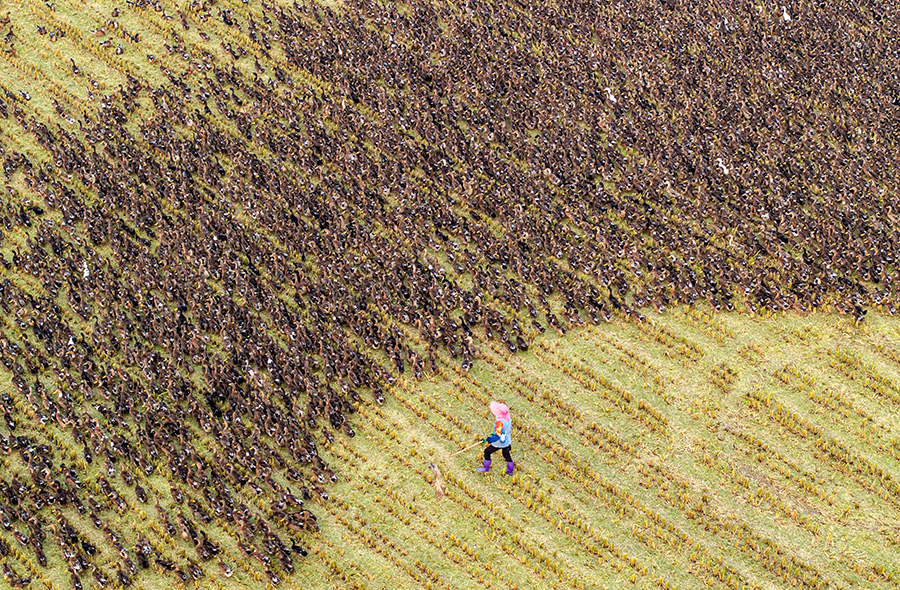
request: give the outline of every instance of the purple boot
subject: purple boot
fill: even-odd
[[[513,474],[514,466],[514,462],[507,462],[507,468],[505,474],[506,475],[511,475]]]
[[[476,469],[477,472],[483,473],[487,473],[490,469],[491,464],[491,460],[484,460],[483,466],[479,468]]]

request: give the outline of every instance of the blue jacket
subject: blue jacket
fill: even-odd
[[[497,448],[502,448],[509,447],[511,443],[511,419],[501,420],[496,420],[494,433],[487,438],[487,442]]]

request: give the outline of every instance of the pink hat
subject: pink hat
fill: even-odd
[[[493,415],[498,419],[509,419],[509,410],[507,405],[503,403],[495,401],[490,401],[490,409]]]

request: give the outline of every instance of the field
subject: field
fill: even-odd
[[[320,439],[320,452],[335,469],[337,481],[309,506],[319,515],[320,534],[303,536],[311,555],[299,561],[289,585],[307,588],[847,588],[896,588],[900,577],[898,499],[900,375],[900,323],[876,313],[862,326],[834,313],[788,314],[713,313],[701,306],[648,316],[646,323],[618,321],[538,338],[528,351],[512,355],[490,342],[471,371],[446,362],[435,376],[419,382],[401,377],[384,403],[362,402],[353,421],[358,436]],[[127,507],[106,512],[109,523],[145,537],[162,558],[195,562],[193,543],[170,533],[129,488],[112,481]],[[513,412],[515,475],[505,477],[500,459],[486,477],[474,472],[482,447],[454,455],[492,427],[485,410],[490,399],[505,399]],[[228,580],[213,569],[199,587],[234,588],[268,587],[264,565],[239,551],[240,530],[220,523],[207,529],[235,574]],[[51,570],[41,569],[7,529],[0,536],[13,553],[3,561],[40,576],[38,587],[67,587],[59,574],[60,548],[46,547]],[[120,560],[82,514],[70,507],[56,510],[101,549],[93,563],[111,572]],[[58,454],[79,460],[69,433],[35,423],[24,431],[50,442]],[[157,501],[168,499],[171,476],[133,474]],[[252,485],[233,488],[234,496],[261,513],[269,512]],[[159,574],[146,571],[136,586],[148,590],[166,587]],[[440,468],[447,492],[436,501],[431,462]],[[83,465],[89,490],[104,479],[101,468]],[[6,474],[24,469],[17,455],[0,456]],[[213,454],[213,442],[195,427],[196,448]]]
[[[373,588],[895,588],[900,586],[900,338],[896,216],[900,97],[889,82],[896,78],[897,9],[866,2],[797,3],[791,7],[674,0],[611,3],[571,0],[497,2],[218,0],[24,0],[0,6],[0,586],[19,588]],[[513,408],[515,475],[478,475],[479,447],[454,455],[487,434],[491,399],[503,399]],[[447,486],[442,500],[435,499],[433,462]]]
[[[472,371],[450,370],[424,383],[400,382],[385,406],[364,405],[360,412],[366,430],[353,440],[337,439],[327,450],[340,466],[340,481],[330,489],[336,499],[323,504],[321,557],[301,569],[301,579],[312,587],[415,588],[701,588],[896,588],[900,582],[898,494],[900,375],[898,322],[879,315],[863,328],[832,314],[756,316],[712,313],[697,307],[650,318],[648,325],[617,323],[538,340],[530,351],[512,356],[490,346]],[[481,447],[454,457],[452,453],[491,428],[486,402],[504,398],[513,410],[516,475],[503,476],[501,459],[486,477],[475,473]],[[441,501],[435,499],[429,462],[439,465],[449,489]],[[321,577],[341,576],[342,581],[320,584]]]

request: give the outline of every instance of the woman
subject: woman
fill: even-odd
[[[506,475],[512,475],[514,467],[514,463],[510,455],[511,445],[511,422],[508,407],[504,404],[493,400],[490,404],[490,409],[495,418],[494,432],[488,437],[482,440],[490,444],[483,450],[484,461],[483,466],[475,470],[481,473],[486,473],[490,470],[491,462],[491,455],[496,451],[501,450],[504,458],[507,462]]]

